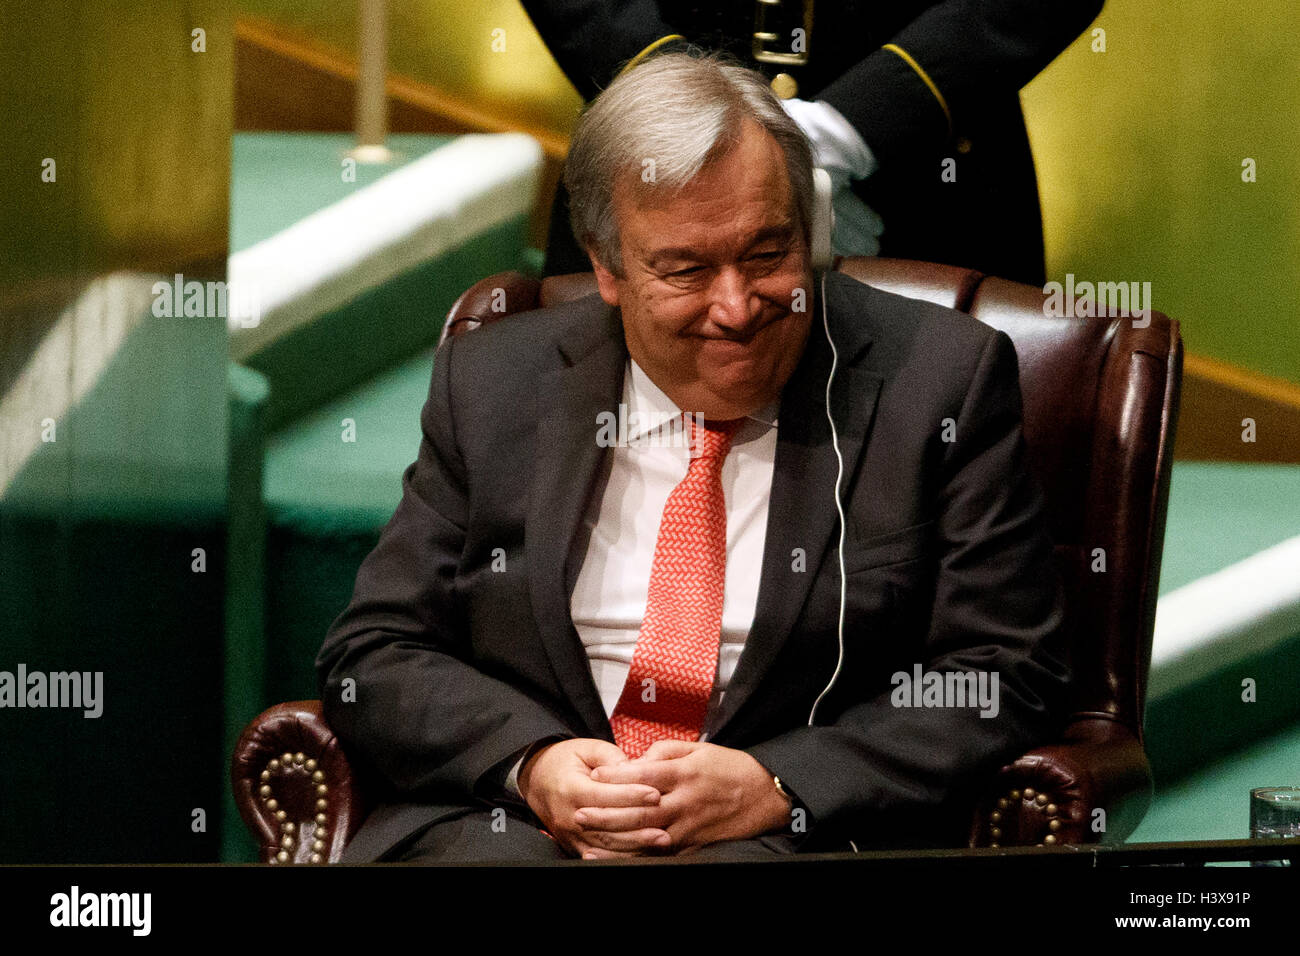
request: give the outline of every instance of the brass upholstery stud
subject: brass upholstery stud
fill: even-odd
[[[1000,822],[1002,818],[1002,815],[1000,811],[994,810],[990,815],[990,819],[994,822]]]
[[[312,853],[309,859],[311,863],[316,864],[321,864],[323,861],[323,856],[319,853]]]
[[[1041,793],[1039,793],[1036,798],[1036,802],[1040,805],[1044,805],[1048,804],[1049,800],[1048,795]]]
[[[323,799],[318,799],[316,802],[316,810],[325,810],[327,807],[327,801]]]
[[[323,813],[318,813],[315,818],[315,822],[320,825],[324,826],[326,822],[326,815]]]
[[[325,776],[322,771],[317,770],[312,773],[312,781],[319,783],[323,781]]]
[[[309,758],[306,762],[305,766],[308,771],[315,771],[318,765],[317,762],[314,758]]]
[[[1061,827],[1061,821],[1054,819],[1050,820],[1048,825],[1050,831],[1055,832],[1059,831]]]
[[[272,789],[269,785],[263,784],[259,789],[259,794],[264,797],[268,797],[272,794]]]
[[[1058,842],[1056,835],[1049,834],[1044,838],[1046,844],[1050,845],[1054,845]]]
[[[323,784],[317,785],[316,790],[319,796],[324,796],[327,792],[327,785]]]
[[[278,759],[273,759],[269,761],[268,766],[268,771],[274,771],[279,769],[280,763]]]
[[[995,839],[999,839],[1002,835],[1001,829],[997,827],[993,827],[990,832],[990,835]]]
[[[263,770],[260,775],[260,779],[264,781],[269,780],[271,775],[269,770]]]
[[[1049,803],[1045,809],[1048,816],[1054,816],[1058,813],[1058,809],[1057,805]]]
[[[276,810],[275,815],[277,819],[283,821],[287,815],[285,810]]]
[[[292,754],[285,752],[281,758],[281,762],[286,765],[292,763]]]
[[[300,764],[304,763],[305,759],[305,753],[299,752],[294,755],[293,760],[293,764]]]
[[[286,850],[280,850],[276,855],[276,859],[280,862],[289,862],[290,856]]]
[[[1035,791],[1031,788],[1026,788],[1023,794],[1025,800],[1035,800]]]
[[[278,802],[274,799],[268,799],[266,802],[267,810],[274,811],[278,809]]]
[[[1009,806],[1009,801],[1005,798],[999,798],[997,802],[1000,809],[1007,809]]]

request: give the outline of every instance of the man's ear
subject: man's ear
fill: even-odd
[[[599,291],[602,298],[608,305],[617,307],[619,303],[619,298],[616,278],[609,270],[602,265],[589,246],[586,251],[592,263]]]

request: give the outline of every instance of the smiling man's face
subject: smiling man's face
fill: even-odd
[[[705,166],[685,189],[672,195],[624,178],[615,186],[614,207],[620,229],[624,278],[616,277],[592,258],[602,299],[620,308],[629,354],[681,409],[718,419],[740,418],[776,400],[798,363],[808,335],[813,297],[807,246],[799,229],[782,152],[775,140],[753,121],[745,120],[741,140],[728,153]],[[801,311],[794,311],[796,289],[801,290]]]

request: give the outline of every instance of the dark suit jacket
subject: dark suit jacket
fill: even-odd
[[[765,548],[754,624],[710,734],[711,743],[746,750],[788,785],[812,815],[804,849],[900,845],[964,845],[973,788],[984,775],[1060,730],[1067,677],[1061,630],[1063,594],[1044,527],[1042,496],[1027,467],[1015,350],[1007,336],[964,314],[875,290],[837,272],[826,278],[830,325],[840,353],[831,399],[844,461],[846,607],[844,669],[809,727],[809,711],[836,668],[839,591],[834,453],[823,399],[830,356],[818,310],[801,361],[782,394]],[[358,574],[351,603],[332,625],[317,661],[325,717],[348,751],[381,786],[384,804],[365,822],[343,859],[371,860],[434,820],[503,802],[498,776],[522,748],[546,736],[614,739],[567,605],[579,569],[569,556],[588,501],[601,492],[611,456],[595,442],[598,413],[617,410],[627,355],[619,314],[596,297],[511,318],[444,343],[435,357],[418,458],[404,473],[402,502]],[[927,670],[989,670],[1000,675],[1000,713],[984,719],[975,708],[907,709],[890,705],[891,675],[920,663]],[[343,696],[347,679],[355,680],[353,702]]]
[[[725,50],[769,77],[785,71],[797,80],[799,98],[829,102],[855,127],[879,160],[879,170],[853,188],[885,221],[880,255],[953,264],[1036,285],[1044,284],[1043,239],[1035,173],[1018,93],[1101,12],[1101,0],[817,0],[806,66],[763,63],[751,59],[756,0],[522,0],[526,10],[562,70],[586,101],[608,86],[623,65],[655,41],[676,33],[685,38],[658,48],[666,51],[694,44],[706,50]],[[563,186],[554,205],[547,254],[547,275],[589,270],[589,263],[571,235]],[[952,121],[917,71],[884,45],[896,44],[919,64],[942,94]],[[955,182],[941,179],[944,158],[956,160]],[[800,0],[784,0],[784,8],[800,11]]]

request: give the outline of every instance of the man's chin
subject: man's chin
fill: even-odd
[[[747,416],[770,402],[768,397],[769,390],[749,379],[739,378],[723,378],[714,381],[707,390],[703,390],[694,410],[703,413],[706,418],[722,420]]]

